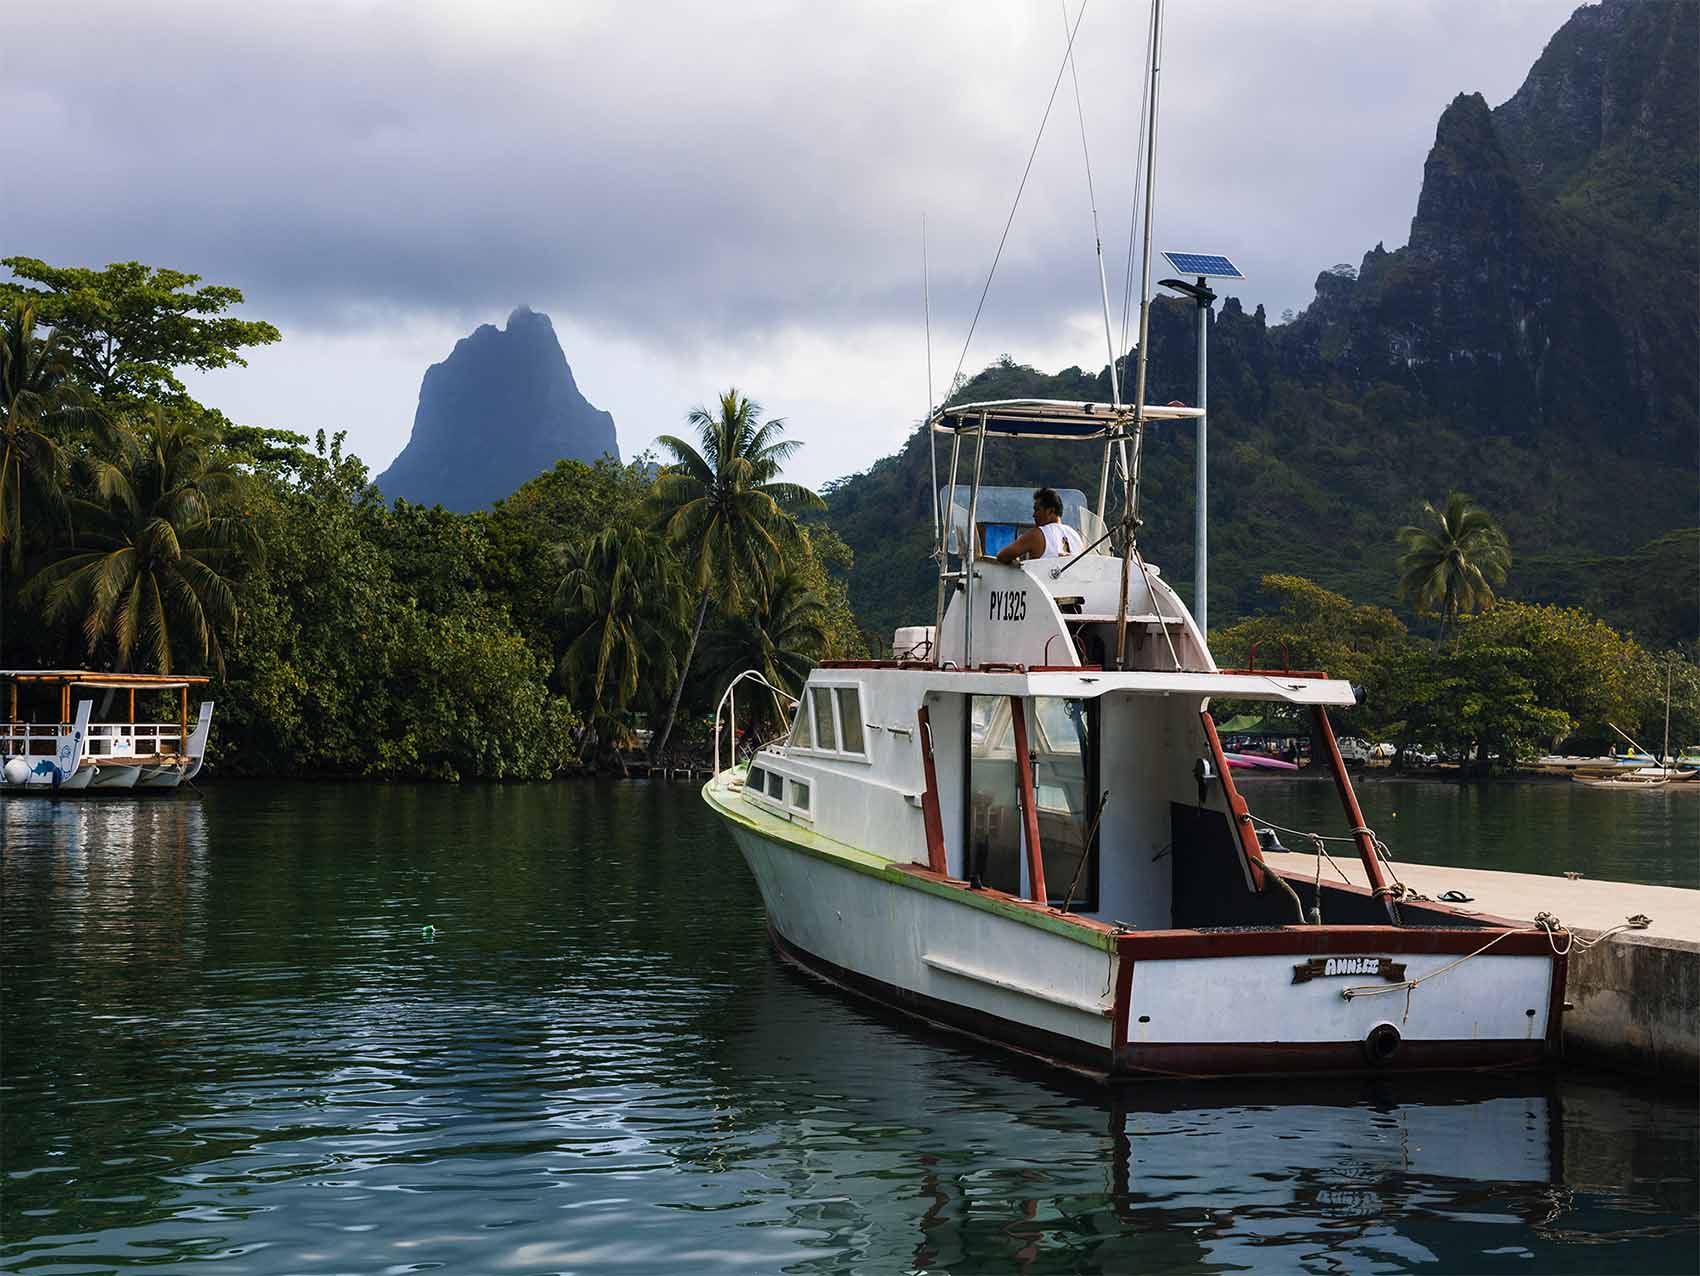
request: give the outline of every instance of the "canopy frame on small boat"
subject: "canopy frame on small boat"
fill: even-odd
[[[178,691],[180,695],[180,727],[182,740],[188,741],[188,692],[191,687],[208,685],[212,679],[205,675],[155,674],[61,669],[57,670],[0,670],[0,683],[10,683],[8,702],[9,722],[18,723],[18,692],[21,684],[59,687],[61,698],[61,721],[71,722],[71,692],[73,687],[129,692],[129,717],[135,719],[135,691]]]

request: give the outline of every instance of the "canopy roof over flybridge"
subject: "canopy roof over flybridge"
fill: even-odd
[[[983,414],[987,435],[1056,440],[1087,440],[1107,437],[1124,431],[1134,419],[1135,408],[1125,405],[1119,409],[1107,403],[1033,399],[1018,399],[949,405],[936,411],[929,424],[936,433],[962,433],[978,431]],[[1205,415],[1202,409],[1192,407],[1145,405],[1143,415],[1146,422],[1197,418]]]

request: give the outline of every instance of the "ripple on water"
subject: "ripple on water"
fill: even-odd
[[[0,803],[0,1019],[4,1192],[0,1194],[0,1267],[15,1271],[119,1270],[191,1259],[202,1272],[688,1270],[769,1272],[1318,1270],[1692,1270],[1697,1218],[1695,1109],[1594,1078],[1077,1089],[861,1010],[773,961],[757,897],[731,846],[683,788],[558,785],[491,789],[227,786],[179,803]]]

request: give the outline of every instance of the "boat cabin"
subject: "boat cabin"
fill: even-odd
[[[1137,929],[1303,923],[1312,907],[1263,866],[1260,843],[1210,714],[1211,700],[1260,701],[1304,708],[1335,772],[1347,828],[1364,829],[1325,711],[1355,704],[1353,687],[1320,674],[1218,668],[1187,606],[1136,546],[1106,532],[1111,463],[1129,441],[1128,412],[1105,405],[1024,401],[950,407],[934,418],[934,429],[951,436],[950,478],[937,492],[939,584],[934,625],[900,630],[891,661],[829,662],[812,673],[785,739],[756,755],[744,791],[763,808],[839,842],[894,861],[921,861],[937,876],[1080,917]],[[1030,526],[1034,488],[982,485],[986,441],[1001,437],[1073,440],[1102,447],[1101,485],[1095,508],[1079,489],[1060,489],[1064,524],[1081,534],[1080,553],[1000,564],[994,554]],[[1366,829],[1359,842],[1380,897],[1351,904],[1360,921],[1398,918]],[[1196,417],[1195,408],[1147,408],[1148,420]],[[958,483],[965,442],[974,450],[972,481]]]

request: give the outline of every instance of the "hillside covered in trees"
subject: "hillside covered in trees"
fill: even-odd
[[[1695,213],[1700,207],[1700,6],[1607,2],[1579,10],[1552,39],[1515,96],[1493,110],[1477,95],[1459,95],[1440,117],[1408,243],[1320,273],[1311,305],[1279,324],[1230,296],[1217,305],[1209,334],[1211,623],[1225,624],[1276,605],[1259,583],[1271,571],[1298,575],[1364,604],[1396,601],[1396,528],[1456,488],[1496,516],[1515,551],[1506,596],[1583,606],[1653,646],[1693,647],[1700,610],[1700,533],[1693,531],[1700,476],[1700,240]],[[899,453],[827,489],[830,522],[857,555],[849,591],[858,615],[876,636],[932,615],[928,454],[919,432]],[[1142,547],[1186,596],[1192,587],[1194,438],[1189,428],[1155,427],[1147,439]],[[1149,402],[1194,401],[1196,346],[1193,303],[1163,299],[1152,306]],[[956,390],[956,402],[1022,396],[1109,401],[1109,370],[1043,373],[1007,357]],[[987,481],[1096,488],[1098,456],[1091,448],[1006,444],[988,449]]]

